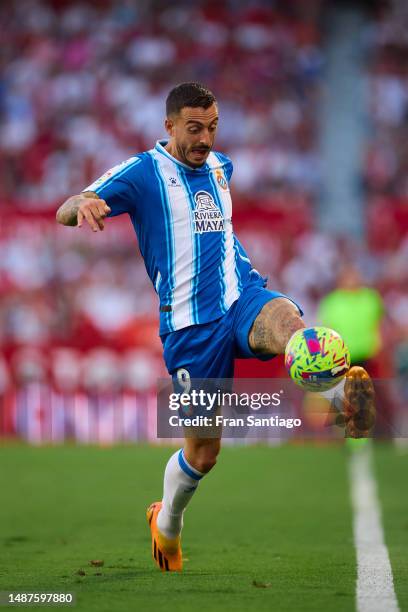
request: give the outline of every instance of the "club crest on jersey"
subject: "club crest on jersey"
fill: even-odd
[[[216,170],[216,178],[217,182],[220,186],[222,189],[226,190],[228,186],[227,182],[221,170]]]
[[[195,233],[212,232],[224,231],[224,218],[221,212],[215,203],[212,195],[205,190],[201,190],[195,194],[194,199],[196,206],[194,213],[194,229]]]

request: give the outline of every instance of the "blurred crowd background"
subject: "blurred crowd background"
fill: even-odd
[[[355,363],[368,362],[374,377],[400,379],[403,395],[408,377],[408,12],[403,2],[369,2],[363,7],[365,19],[358,42],[364,61],[364,79],[368,97],[363,120],[366,128],[361,167],[356,169],[355,183],[365,224],[361,235],[322,231],[318,214],[324,191],[320,145],[321,107],[326,91],[326,11],[335,2],[319,0],[277,0],[115,1],[11,0],[0,5],[2,40],[0,55],[0,396],[12,415],[20,391],[32,388],[40,414],[44,407],[38,388],[58,394],[129,393],[142,398],[154,391],[157,378],[165,375],[157,329],[157,298],[148,281],[128,217],[108,220],[105,232],[94,235],[86,228],[64,228],[55,224],[55,210],[69,196],[79,192],[111,166],[151,146],[164,135],[164,102],[170,87],[185,80],[201,80],[217,95],[221,118],[216,147],[233,158],[233,225],[256,267],[269,277],[269,287],[288,293],[304,307],[307,323],[324,322],[352,334],[352,316],[338,312],[338,304],[357,312],[350,296],[360,296],[361,324],[368,323],[353,356]],[[282,360],[270,364],[248,361],[236,363],[238,376],[282,375]],[[19,424],[11,416],[2,426],[9,431]],[[359,336],[360,321],[354,319],[354,337]]]

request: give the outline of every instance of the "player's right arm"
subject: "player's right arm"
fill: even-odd
[[[64,225],[81,227],[84,220],[88,223],[95,232],[104,229],[104,218],[116,216],[125,213],[131,215],[135,214],[137,205],[141,202],[142,192],[144,188],[142,164],[139,156],[134,156],[110,169],[88,186],[78,195],[70,197],[58,210],[56,216],[57,222]]]
[[[56,218],[57,222],[63,225],[81,227],[84,220],[89,224],[93,231],[104,230],[104,223],[103,219],[111,212],[111,208],[107,205],[106,201],[102,199],[94,192],[88,191],[68,198],[60,207],[56,214]]]

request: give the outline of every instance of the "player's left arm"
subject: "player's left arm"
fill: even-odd
[[[294,302],[285,297],[279,297],[269,301],[265,304],[256,318],[250,330],[248,341],[251,349],[256,355],[275,355],[284,353],[287,344],[292,335],[299,329],[304,329],[306,326],[302,318],[302,313]],[[223,154],[217,154],[222,161],[225,175],[229,184],[233,173],[233,164],[230,158]],[[244,257],[246,257],[245,251],[237,238],[235,238],[238,248],[244,251]]]

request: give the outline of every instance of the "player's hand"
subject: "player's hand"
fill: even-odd
[[[99,230],[104,231],[104,223],[103,219],[112,211],[103,199],[88,197],[84,196],[79,206],[77,214],[77,226],[80,227],[85,219],[95,233]]]

